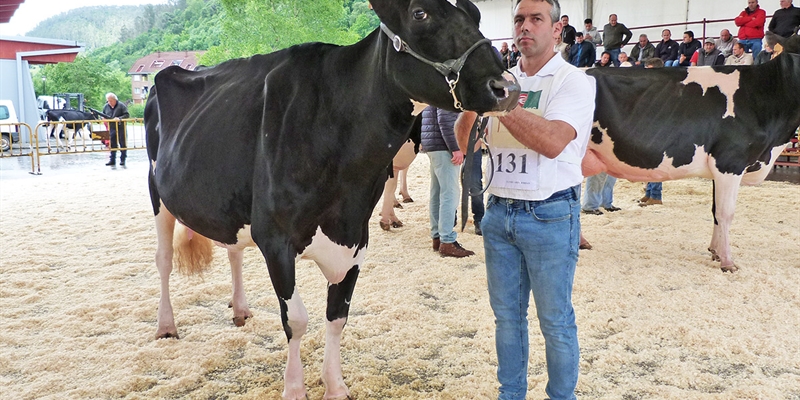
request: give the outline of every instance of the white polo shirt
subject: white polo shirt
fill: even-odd
[[[518,65],[510,70],[518,79],[521,87],[519,107],[550,120],[564,121],[575,129],[577,137],[571,141],[557,158],[551,159],[526,147],[514,138],[497,118],[492,118],[488,141],[492,154],[492,162],[486,167],[493,169],[487,174],[493,174],[488,192],[499,197],[523,200],[544,200],[557,192],[580,184],[583,180],[581,162],[586,151],[594,116],[596,86],[594,79],[556,55],[534,76],[527,76]]]

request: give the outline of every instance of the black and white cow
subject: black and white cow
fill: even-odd
[[[520,87],[506,78],[490,44],[479,32],[479,10],[467,0],[371,0],[374,9],[382,22],[381,28],[350,47],[317,43],[303,44],[270,54],[229,61],[209,69],[195,72],[170,67],[157,74],[145,111],[148,151],[151,162],[149,182],[158,238],[156,261],[161,280],[157,338],[178,337],[169,296],[169,278],[172,268],[172,238],[175,218],[200,235],[228,245],[247,242],[249,235],[264,255],[281,310],[281,317],[289,345],[283,397],[291,400],[306,397],[300,354],[300,339],[306,330],[308,318],[295,283],[295,261],[299,257],[315,260],[329,283],[326,319],[326,341],[322,376],[326,399],[350,396],[341,373],[340,342],[352,295],[368,241],[368,221],[381,194],[392,159],[408,137],[420,102],[451,110],[461,108],[484,113],[507,112],[516,105]]]
[[[731,256],[729,233],[740,184],[754,185],[763,181],[780,153],[790,141],[800,123],[800,39],[795,34],[784,43],[784,53],[769,62],[758,66],[734,67],[730,66],[650,69],[591,69],[586,72],[597,80],[597,97],[594,127],[583,166],[587,177],[603,170],[616,177],[637,181],[661,181],[692,177],[711,178],[714,183],[714,199],[712,211],[715,220],[710,249],[713,259],[721,261],[721,270],[733,272],[737,270]]]
[[[91,124],[87,121],[97,119],[97,115],[90,112],[75,110],[48,109],[45,113],[45,121],[50,122],[50,128],[47,134],[48,139],[51,134],[56,138],[57,149],[64,147],[68,152],[72,145],[76,134],[87,135],[91,136]],[[66,145],[61,143],[60,136],[63,130]]]

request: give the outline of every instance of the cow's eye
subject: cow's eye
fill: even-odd
[[[414,19],[419,21],[423,20],[427,18],[427,14],[424,10],[420,9],[418,9],[413,11],[413,15]]]

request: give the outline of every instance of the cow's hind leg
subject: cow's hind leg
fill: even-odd
[[[729,234],[735,211],[736,201],[740,184],[742,177],[741,175],[723,174],[714,170],[714,204],[713,208],[714,216],[714,230],[710,247],[713,257],[717,257],[721,264],[721,270],[724,272],[734,272],[738,270],[732,259]]]
[[[169,291],[169,280],[173,267],[173,238],[175,223],[175,218],[161,203],[158,214],[155,217],[157,237],[157,242],[156,263],[160,278],[161,292],[158,309],[158,326],[156,334],[156,339],[175,337],[179,338],[174,320],[173,311],[170,300]]]
[[[326,315],[326,337],[322,376],[322,380],[325,387],[324,399],[349,399],[350,395],[342,374],[340,349],[343,330],[347,320],[351,300],[358,275],[359,269],[357,265],[350,269],[343,280],[336,284],[329,284]]]
[[[234,314],[233,319],[233,323],[238,327],[244,326],[246,319],[254,317],[252,313],[249,309],[245,293],[242,274],[243,262],[243,248],[228,246],[227,251],[231,268],[233,296],[229,307],[233,308]]]

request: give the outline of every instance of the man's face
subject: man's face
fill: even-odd
[[[639,43],[642,47],[646,46],[648,42],[648,38],[646,37],[640,37],[639,39]]]
[[[618,60],[622,63],[622,62],[626,62],[628,59],[628,57],[626,53],[621,52],[618,56]]]
[[[607,52],[606,54],[601,55],[601,62],[604,64],[608,63],[610,60],[610,56]]]
[[[107,101],[112,108],[116,106],[117,100],[113,97],[109,96],[107,99]]]
[[[720,39],[727,42],[728,41],[731,39],[731,35],[729,31],[726,29],[725,29],[721,31],[720,35]]]
[[[780,0],[779,3],[781,8],[788,8],[791,6],[792,2],[791,0]]]
[[[662,32],[662,38],[665,42],[670,40],[671,38],[671,32],[668,30],[666,30]]]
[[[593,24],[591,23],[586,23],[584,26],[586,31],[590,31],[592,28]]]
[[[501,45],[501,50],[504,52],[508,51],[508,44],[505,42],[504,41]]]
[[[707,52],[705,53],[709,53],[714,50],[715,46],[713,43],[706,42],[705,44],[704,42],[704,50]]]
[[[569,23],[569,18],[566,16],[565,16],[561,18],[562,26],[567,26]]]
[[[744,49],[739,46],[734,46],[733,49],[733,53],[738,57],[742,56],[743,52],[744,54]]]
[[[528,57],[552,53],[556,42],[555,38],[560,37],[561,29],[561,24],[553,23],[550,17],[552,6],[545,1],[529,0],[523,0],[516,6],[514,17],[514,42],[522,54]]]
[[[688,34],[684,34],[683,37],[683,42],[688,44],[689,43],[693,40],[692,39]]]
[[[584,36],[582,35],[578,36],[576,36],[576,43],[582,43],[584,40]]]
[[[748,0],[747,5],[748,3],[748,7],[751,11],[755,11],[758,5],[758,1],[756,0]]]
[[[617,23],[617,16],[615,15],[611,15],[609,19],[609,23],[613,26],[615,26]]]

